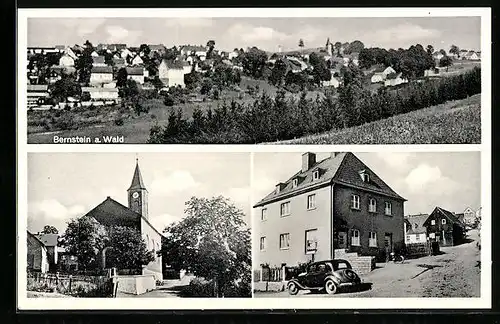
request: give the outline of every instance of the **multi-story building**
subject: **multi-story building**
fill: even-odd
[[[349,252],[357,252],[361,255],[384,257],[386,253],[398,248],[404,244],[404,205],[405,199],[395,192],[366,165],[352,153],[332,153],[331,156],[321,161],[316,161],[316,154],[306,152],[302,157],[302,169],[284,182],[277,184],[275,189],[253,206],[256,211],[258,255],[255,267],[264,264],[272,266],[295,265],[312,260],[330,259],[335,258],[336,251]]]

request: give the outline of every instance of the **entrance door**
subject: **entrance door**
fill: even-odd
[[[392,233],[386,233],[384,239],[385,250],[387,254],[391,253],[393,250]]]
[[[338,247],[339,249],[343,249],[347,248],[347,233],[345,232],[338,232]]]

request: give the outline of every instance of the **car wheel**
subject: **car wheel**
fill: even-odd
[[[337,290],[337,286],[333,280],[330,279],[325,282],[325,289],[326,293],[331,295],[336,294]]]
[[[298,286],[294,283],[293,282],[288,285],[288,291],[290,295],[295,295],[297,294],[299,290]]]

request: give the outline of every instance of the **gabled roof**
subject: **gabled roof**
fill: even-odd
[[[183,69],[184,63],[183,65],[183,61],[178,61],[180,60],[174,61],[168,60],[164,60],[163,59],[162,64],[164,63],[169,69]]]
[[[188,46],[183,46],[182,45],[181,50],[188,51],[192,51],[196,52],[201,51],[207,51],[207,49],[205,47],[201,46],[196,46],[186,45]]]
[[[35,234],[35,238],[36,236],[45,246],[50,247],[54,247],[58,245],[58,241],[59,235],[57,234]]]
[[[398,199],[405,200],[405,199],[392,190],[392,189],[351,152],[340,153],[315,163],[309,170],[302,172],[301,170],[296,173],[285,182],[282,189],[278,192],[274,190],[258,202],[254,207],[258,207],[276,201],[332,184],[340,185],[368,191]],[[364,170],[370,174],[370,182],[364,182],[359,175],[360,170]],[[300,176],[303,180],[295,187],[292,186],[292,180]],[[313,171],[320,169],[320,176],[318,180],[313,180]]]
[[[103,56],[95,56],[91,57],[93,58],[93,64],[105,64],[105,57]]]
[[[93,66],[91,72],[92,73],[113,73],[113,68],[110,66]]]
[[[440,207],[436,207],[431,214],[432,215],[437,214],[435,213],[445,216],[450,221],[453,223],[463,226],[463,223],[459,221],[459,220],[456,216],[456,215],[451,212]]]
[[[28,231],[27,232],[27,236],[34,238],[38,243],[44,247],[45,247],[44,243],[35,235]]]
[[[427,219],[428,219],[429,215],[430,214],[418,214],[414,215],[409,215],[405,216],[405,220],[407,221],[410,226],[407,230],[406,234],[415,234],[426,233],[426,229],[424,224]]]
[[[34,84],[28,84],[27,87],[27,91],[48,91],[48,85]]]
[[[391,73],[387,75],[387,79],[391,80],[392,79],[396,79],[401,77],[402,75],[401,71],[400,73]]]
[[[102,225],[107,226],[112,226],[116,225],[118,226],[139,227],[141,219],[142,219],[153,229],[160,235],[163,235],[153,226],[152,226],[146,218],[111,198],[107,197],[103,202],[90,211],[84,216],[93,218]]]
[[[144,68],[142,67],[126,67],[127,74],[130,75],[140,75],[140,76],[144,75]]]
[[[113,60],[114,64],[118,65],[122,64],[121,65],[125,64],[125,59],[121,58],[113,58]]]

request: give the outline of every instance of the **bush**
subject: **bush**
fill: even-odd
[[[166,96],[164,100],[164,105],[168,107],[174,106],[175,103],[173,98],[170,96]]]
[[[118,126],[122,126],[124,123],[124,121],[122,117],[119,117],[114,120],[114,124]]]

